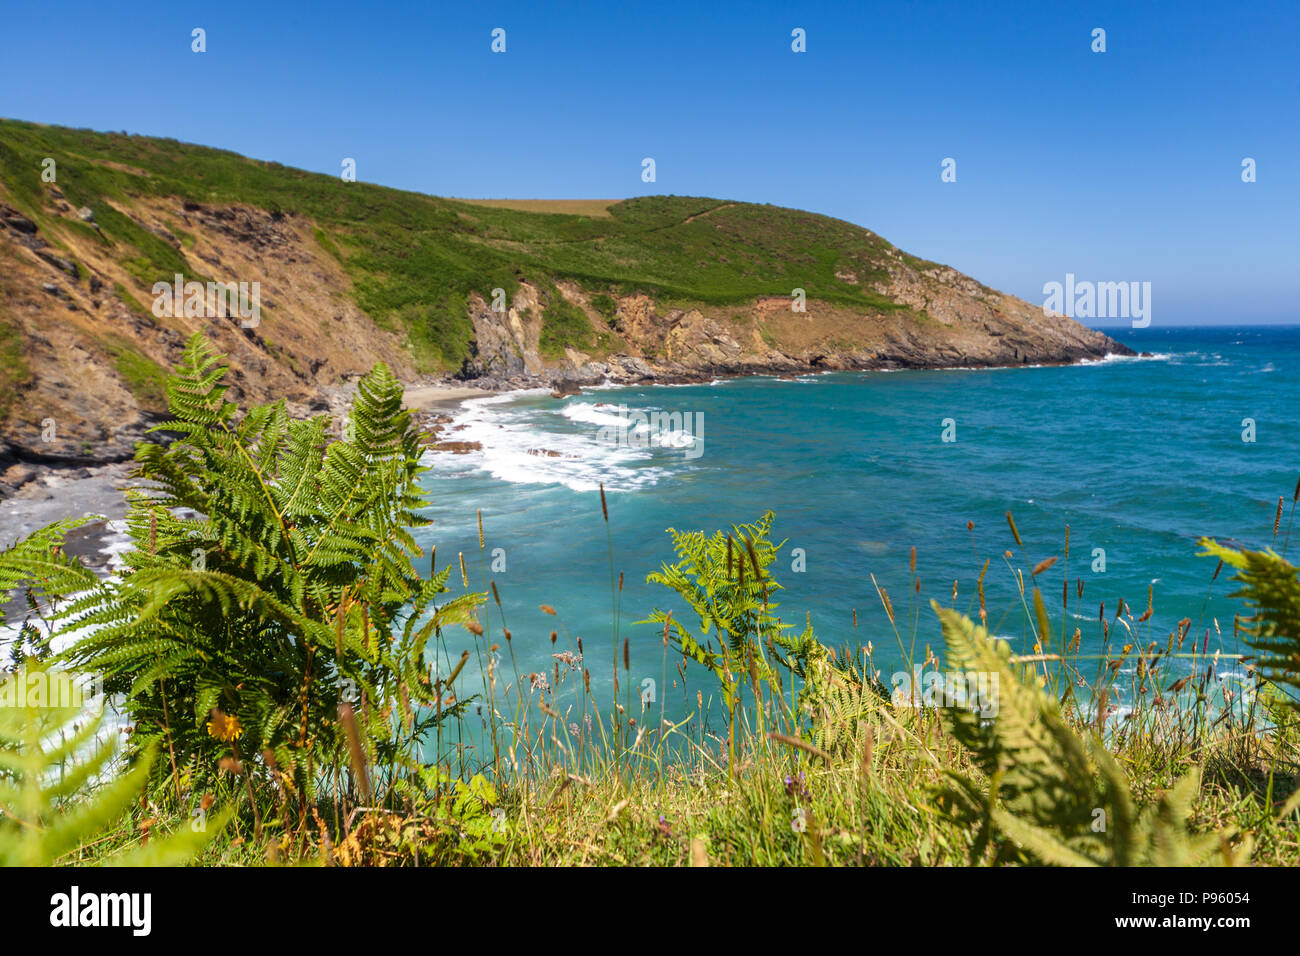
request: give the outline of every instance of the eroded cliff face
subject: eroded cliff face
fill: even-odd
[[[543,376],[547,369],[540,353],[541,315],[540,296],[537,289],[528,283],[521,283],[519,290],[504,311],[497,312],[478,294],[471,295],[468,304],[469,314],[474,330],[474,338],[470,345],[470,353],[462,362],[461,377],[467,379],[485,378],[507,380],[527,375]]]
[[[408,382],[419,379],[404,332],[385,318],[361,311],[342,256],[308,218],[241,205],[209,205],[149,194],[112,206],[173,249],[191,276],[261,283],[261,315],[256,327],[245,327],[238,316],[210,318],[154,314],[152,291],[123,251],[104,239],[89,209],[74,209],[51,187],[40,225],[0,199],[0,378],[0,485],[15,463],[90,463],[125,459],[165,409],[162,383],[192,333],[203,330],[230,359],[231,398],[244,403],[283,399],[300,415],[337,405],[349,382],[382,359]],[[810,289],[805,311],[794,311],[789,297],[762,297],[725,307],[661,301],[648,294],[596,293],[560,276],[525,274],[502,312],[481,294],[468,295],[466,307],[473,334],[467,351],[446,374],[484,387],[553,386],[564,388],[600,382],[686,381],[749,373],[794,373],[807,370],[1014,365],[1069,362],[1129,351],[1105,336],[943,267],[917,269],[895,252],[870,286],[898,307],[873,313],[820,301]],[[545,349],[544,316],[558,294],[591,326],[584,345]],[[836,278],[856,284],[859,276],[847,270]]]
[[[0,484],[7,461],[86,464],[130,458],[136,442],[164,417],[164,375],[179,362],[188,336],[202,330],[229,359],[229,398],[242,402],[284,399],[301,415],[326,408],[329,392],[383,360],[405,379],[416,376],[401,335],[379,327],[351,300],[349,281],[340,263],[318,245],[309,222],[247,206],[208,207],[173,199],[141,199],[117,209],[173,247],[190,267],[184,277],[260,283],[260,313],[255,328],[236,315],[212,318],[154,313],[152,288],[132,273],[120,250],[97,238],[96,222],[83,218],[53,191],[53,204],[45,210],[53,223],[41,227],[0,201],[0,340],[9,386],[0,398]],[[81,223],[83,228],[61,229],[61,221]]]
[[[568,349],[563,360],[544,362],[537,349],[539,323],[535,317],[544,294],[526,283],[508,313],[494,312],[480,299],[472,311],[477,339],[475,360],[464,368],[461,377],[501,387],[564,383],[691,381],[729,375],[859,369],[977,367],[1061,364],[1132,352],[1127,347],[1066,317],[1046,315],[1040,307],[988,288],[954,270],[942,267],[918,272],[899,257],[890,262],[889,279],[874,288],[906,309],[867,313],[810,298],[799,312],[788,297],[761,297],[736,307],[664,308],[645,293],[616,297],[616,312],[607,321],[592,307],[589,295],[572,283],[557,284],[564,297],[584,309],[595,328],[612,338],[598,355]]]

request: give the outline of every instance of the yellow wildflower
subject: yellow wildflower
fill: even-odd
[[[209,735],[221,741],[228,742],[238,739],[243,734],[243,729],[237,717],[233,715],[226,715],[222,711],[214,709],[212,713],[213,719],[206,723],[206,728]]]

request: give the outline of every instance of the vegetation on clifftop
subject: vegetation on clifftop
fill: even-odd
[[[934,265],[904,254],[868,230],[830,217],[776,207],[692,197],[652,196],[611,203],[607,215],[535,212],[389,189],[362,181],[353,182],[172,140],[0,120],[0,181],[10,203],[56,237],[61,229],[81,227],[109,246],[142,285],[192,271],[176,248],[119,210],[135,197],[173,197],[199,204],[244,204],[279,215],[301,215],[312,220],[319,244],[346,264],[357,305],[381,326],[404,329],[419,358],[436,366],[456,367],[472,335],[466,303],[472,293],[488,298],[493,287],[513,292],[521,273],[552,280],[568,278],[599,294],[643,292],[701,304],[726,305],[768,295],[789,297],[793,288],[804,288],[810,298],[875,312],[910,311],[872,289],[872,282],[885,277],[885,258],[894,254],[916,268]],[[56,157],[58,187],[73,207],[90,207],[99,231],[45,215],[42,160]],[[581,349],[590,334],[558,313],[548,333],[553,353],[568,344]]]

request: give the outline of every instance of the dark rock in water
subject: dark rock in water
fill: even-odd
[[[474,451],[478,451],[482,449],[481,443],[472,441],[442,441],[429,446],[434,450],[448,452],[455,454],[467,454]]]
[[[105,567],[111,554],[110,546],[113,542],[113,533],[106,521],[96,520],[69,531],[64,537],[64,551],[70,555],[82,559],[83,563],[92,568],[101,569]]]
[[[581,388],[578,383],[568,380],[560,380],[555,383],[555,387],[551,393],[551,397],[558,399],[581,394]]]

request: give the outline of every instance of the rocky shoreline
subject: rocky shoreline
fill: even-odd
[[[455,374],[408,383],[408,403],[427,449],[464,455],[477,450],[477,443],[457,440],[449,429],[455,419],[455,412],[466,400],[528,390],[547,390],[557,400],[576,395],[585,387],[612,385],[662,385],[701,384],[721,379],[764,375],[786,378],[833,371],[929,370],[1016,367],[968,360],[956,365],[901,353],[858,365],[791,361],[761,368],[748,364],[696,368],[650,365],[642,360],[622,356],[573,368],[467,378]],[[93,447],[84,457],[15,458],[10,450],[0,454],[0,549],[56,520],[95,514],[103,517],[71,533],[65,546],[103,574],[110,570],[122,537],[126,503],[123,494],[133,466],[116,441],[106,460],[96,460]],[[324,386],[316,400],[291,410],[300,416],[329,411],[338,422],[350,403],[356,385]],[[1115,342],[1116,347],[1099,356],[1093,352],[1035,365],[1067,365],[1103,359],[1107,354],[1134,355],[1133,351]],[[140,429],[139,440],[159,438]]]
[[[670,385],[706,384],[721,379],[757,376],[788,378],[838,371],[873,371],[982,369],[1072,365],[1085,361],[1100,361],[1109,356],[1136,356],[1150,353],[1137,353],[1120,343],[1110,341],[1112,348],[1100,353],[1094,349],[1082,348],[1067,358],[1014,365],[968,358],[957,363],[935,362],[933,357],[900,352],[886,356],[875,354],[870,359],[847,360],[842,356],[828,356],[825,360],[809,362],[786,357],[788,361],[761,367],[747,362],[701,368],[674,364],[658,367],[631,356],[615,356],[604,362],[590,362],[578,367],[501,375],[484,374],[471,378],[453,374],[432,380],[419,387],[457,393],[444,403],[456,405],[480,392],[482,397],[518,391],[549,391],[554,400],[581,394],[582,388],[599,386]],[[416,421],[426,436],[426,445],[435,450],[462,454],[475,450],[475,443],[461,442],[445,437],[445,429],[455,417],[448,413],[426,412],[416,414]]]
[[[524,390],[546,390],[556,399],[578,394],[586,387],[609,385],[667,385],[702,384],[721,379],[754,376],[796,377],[800,375],[838,371],[929,370],[1021,367],[967,356],[944,362],[941,357],[899,351],[889,354],[874,353],[869,357],[832,353],[807,362],[783,355],[785,360],[762,364],[747,361],[701,367],[674,363],[653,365],[638,357],[618,356],[573,367],[465,377],[464,372],[408,382],[408,404],[432,448],[449,451],[469,451],[463,444],[444,440],[443,430],[452,419],[450,411],[468,399]],[[135,442],[160,439],[148,429],[165,420],[163,416],[150,416],[104,443],[83,443],[80,453],[41,455],[28,448],[0,447],[0,503],[16,500],[44,500],[44,494],[72,481],[90,481],[129,472]],[[356,384],[323,386],[314,401],[290,404],[290,412],[299,418],[326,412],[340,421],[352,399]],[[1136,355],[1118,342],[1104,352],[1082,347],[1065,356],[1021,365],[1068,365],[1118,355]],[[13,524],[0,518],[0,539],[10,532]]]
[[[748,361],[708,366],[689,366],[678,363],[651,365],[642,359],[628,356],[615,356],[604,362],[588,362],[579,367],[502,375],[488,374],[470,378],[453,375],[431,380],[432,384],[446,387],[465,386],[491,393],[531,389],[549,389],[561,395],[574,394],[582,388],[600,385],[663,385],[702,384],[721,379],[755,376],[787,377],[837,371],[875,371],[985,369],[1039,366],[1067,366],[1086,361],[1098,361],[1110,356],[1135,356],[1139,354],[1118,342],[1111,341],[1108,349],[1077,348],[1057,358],[1037,358],[1011,363],[986,358],[954,355],[952,361],[936,361],[934,356],[921,355],[902,350],[886,354],[875,352],[868,357],[833,352],[806,362],[786,355],[784,361],[757,363]]]

